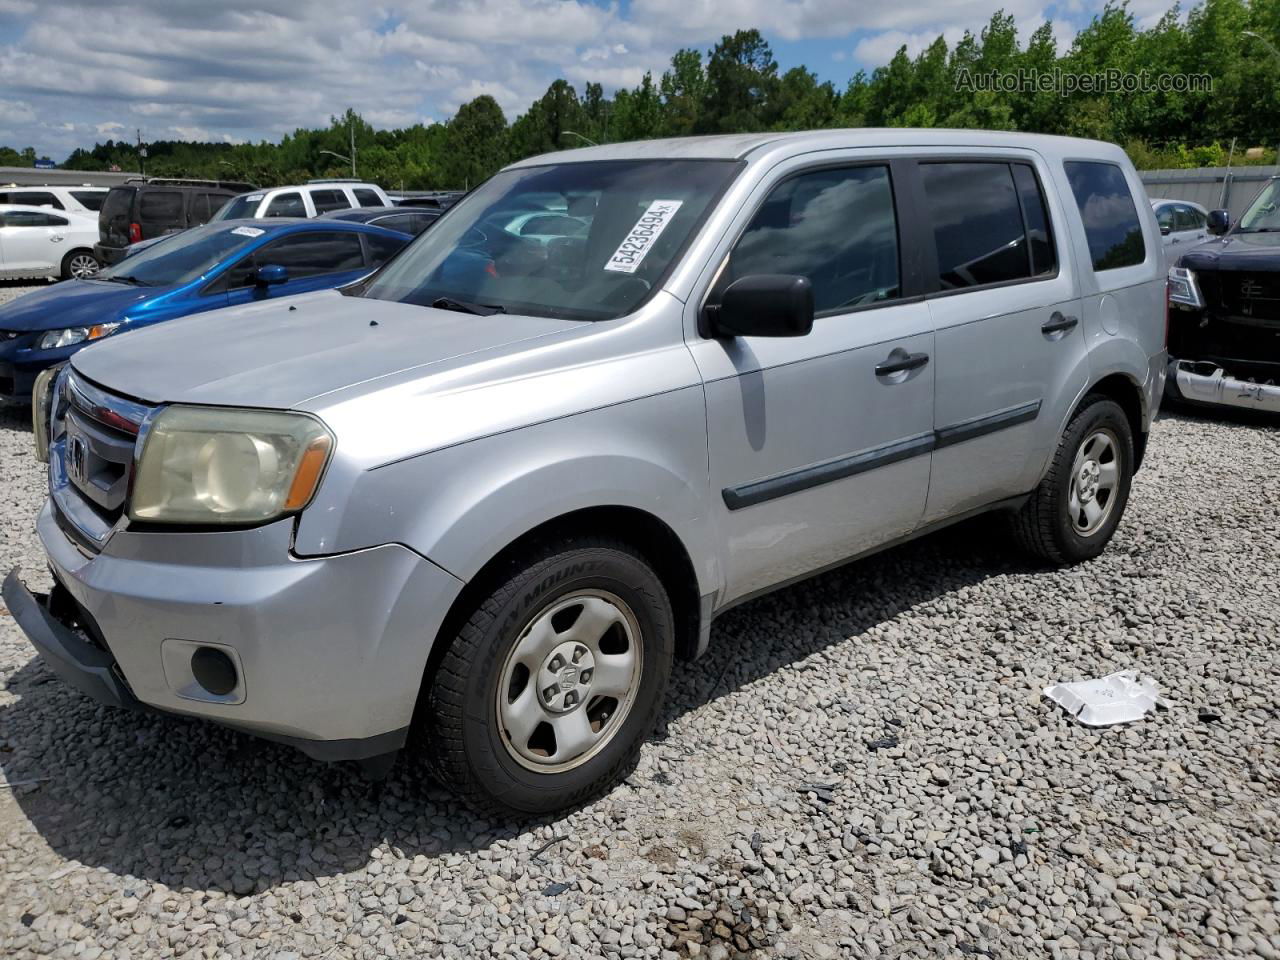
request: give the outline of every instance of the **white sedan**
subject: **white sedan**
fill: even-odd
[[[79,214],[42,207],[6,204],[0,206],[0,278],[86,278],[94,276],[100,267],[93,254],[93,245],[97,242],[99,234],[96,216]]]

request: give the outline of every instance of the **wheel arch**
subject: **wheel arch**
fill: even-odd
[[[1072,411],[1071,418],[1080,410],[1090,395],[1103,395],[1117,403],[1124,412],[1131,429],[1134,445],[1134,468],[1135,472],[1141,467],[1145,453],[1148,434],[1144,427],[1145,421],[1144,393],[1141,384],[1128,374],[1116,372],[1106,375],[1089,386]]]
[[[672,606],[675,629],[675,653],[678,659],[692,660],[700,653],[699,641],[705,626],[695,567],[687,549],[676,532],[660,517],[637,507],[613,504],[587,507],[561,514],[537,524],[497,550],[468,581],[451,604],[429,653],[422,677],[417,715],[423,710],[422,693],[429,689],[431,680],[448,649],[450,640],[464,624],[470,613],[493,589],[513,563],[537,545],[558,540],[570,540],[580,534],[607,532],[609,536],[634,546],[650,564],[666,589]]]

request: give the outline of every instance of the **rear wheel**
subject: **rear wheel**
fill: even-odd
[[[611,786],[631,768],[643,741],[655,724],[669,677],[674,638],[671,604],[658,577],[642,556],[625,543],[593,538],[579,538],[540,547],[510,565],[493,590],[474,607],[429,682],[427,745],[435,771],[445,783],[477,807],[493,812],[523,815],[545,813],[576,804]]]
[[[64,257],[61,267],[61,275],[63,279],[86,279],[97,275],[100,269],[100,264],[90,251],[81,249],[71,251]]]
[[[1133,472],[1134,448],[1131,428],[1123,410],[1115,401],[1100,395],[1089,395],[1073,417],[1060,440],[1048,473],[1014,519],[1014,534],[1030,553],[1056,564],[1070,564],[1094,558],[1103,551],[1114,534],[1127,504]]]

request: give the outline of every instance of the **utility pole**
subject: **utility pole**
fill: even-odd
[[[142,142],[140,127],[137,130],[137,143],[140,167],[140,176],[145,177],[145,160],[147,156],[147,152]]]
[[[354,180],[356,177],[356,149],[354,135],[354,114],[352,111],[349,115],[350,158],[351,164],[351,175]]]

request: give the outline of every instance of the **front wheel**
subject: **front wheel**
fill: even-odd
[[[674,641],[672,608],[661,581],[643,557],[627,544],[598,538],[579,538],[541,547],[513,563],[493,590],[476,604],[429,681],[427,747],[437,776],[474,805],[489,812],[523,815],[546,813],[577,804],[612,785],[633,766],[642,742],[654,727],[669,677]]]
[[[100,264],[91,252],[84,250],[75,250],[70,252],[64,257],[61,268],[62,279],[87,279],[96,276],[100,269]]]
[[[1087,397],[1064,431],[1047,474],[1014,519],[1014,533],[1025,549],[1034,555],[1052,563],[1064,565],[1092,559],[1104,550],[1117,528],[1127,504],[1133,472],[1134,450],[1132,431],[1123,409],[1114,401],[1098,394]]]

